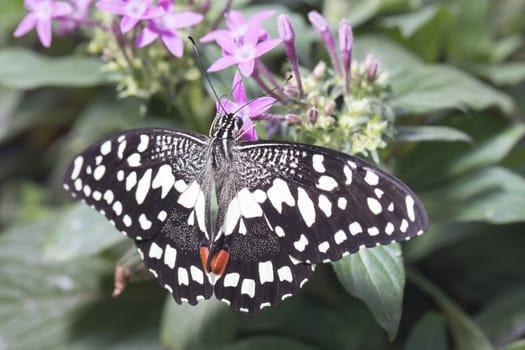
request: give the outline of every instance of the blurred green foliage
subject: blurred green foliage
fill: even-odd
[[[20,0],[5,0],[0,3],[0,210],[0,349],[387,349],[461,349],[525,349],[525,235],[525,127],[524,120],[525,102],[525,2],[518,0],[373,0],[287,1],[288,8],[278,7],[290,15],[298,29],[308,27],[301,14],[318,8],[333,23],[347,17],[355,32],[354,54],[359,60],[372,53],[390,77],[392,92],[390,103],[396,114],[397,139],[381,152],[382,164],[411,186],[422,198],[430,215],[430,232],[406,244],[370,249],[335,264],[320,266],[312,279],[297,296],[255,317],[231,312],[226,305],[212,299],[196,306],[178,305],[152,280],[131,283],[119,298],[111,298],[113,270],[118,258],[132,246],[94,211],[70,200],[61,188],[61,175],[73,155],[108,133],[141,126],[181,127],[205,132],[213,115],[213,99],[206,95],[202,81],[189,81],[168,104],[156,97],[147,102],[120,98],[99,68],[102,62],[76,48],[79,37],[56,38],[51,50],[40,49],[35,33],[15,41],[10,34],[25,13]],[[316,62],[318,53],[310,52],[314,36],[305,28],[298,49],[306,67]],[[234,7],[248,14],[273,4],[234,2]],[[221,93],[228,94],[230,85],[219,75],[212,77]],[[265,25],[275,38],[276,22]]]

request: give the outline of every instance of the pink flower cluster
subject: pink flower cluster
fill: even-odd
[[[274,11],[264,11],[252,17],[246,21],[239,11],[231,11],[225,14],[226,22],[228,29],[220,29],[213,31],[201,38],[201,42],[209,42],[214,40],[221,47],[223,56],[216,61],[208,70],[210,72],[218,71],[236,64],[243,75],[250,76],[254,73],[256,59],[274,48],[281,43],[281,39],[270,39],[268,33],[261,28],[261,23],[265,20],[273,16]]]

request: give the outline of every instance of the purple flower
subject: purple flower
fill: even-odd
[[[60,20],[56,29],[57,34],[61,35],[65,35],[70,33],[75,30],[79,23],[83,23],[88,21],[89,9],[92,4],[94,0],[70,0],[73,10],[69,15],[67,19]]]
[[[159,0],[159,4],[164,11],[163,15],[155,18],[148,21],[148,25],[141,31],[137,38],[135,45],[140,48],[151,43],[160,37],[163,43],[174,56],[178,57],[182,56],[184,47],[183,42],[177,31],[179,29],[195,25],[203,20],[203,16],[197,13],[188,11],[178,13],[174,12],[174,7],[173,0]]]
[[[275,11],[271,10],[263,11],[253,16],[246,20],[239,11],[232,10],[225,14],[226,23],[227,29],[218,29],[207,34],[200,39],[200,42],[204,43],[214,41],[218,41],[218,38],[226,36],[232,38],[236,43],[241,42],[243,38],[246,34],[250,26],[254,25],[259,28],[259,40],[266,40],[269,34],[260,27],[261,23],[273,16]]]
[[[233,113],[241,117],[244,123],[241,132],[243,140],[257,140],[257,135],[253,123],[251,119],[259,117],[267,111],[277,101],[271,97],[261,97],[254,99],[248,101],[241,77],[238,71],[235,74],[232,86],[232,94],[234,101],[223,99],[217,102],[216,107],[219,113]]]
[[[15,38],[26,34],[31,30],[36,27],[37,33],[43,46],[50,47],[52,39],[51,22],[53,19],[65,16],[72,12],[72,8],[69,4],[52,0],[25,0],[24,4],[26,8],[30,13],[25,16],[19,24],[14,33]]]
[[[295,33],[292,26],[291,22],[288,16],[284,15],[280,15],[278,19],[278,24],[279,34],[283,42],[287,56],[289,61],[296,80],[299,94],[299,97],[302,98],[304,94],[300,73],[299,68],[298,59],[295,47]]]
[[[331,59],[334,69],[340,74],[342,73],[340,68],[334,41],[331,31],[326,20],[321,14],[316,11],[312,11],[307,15],[310,21],[314,27],[321,35],[325,43],[326,47]]]
[[[140,20],[146,20],[161,16],[165,12],[161,7],[151,6],[153,0],[100,0],[96,5],[99,9],[118,15],[123,16],[121,21],[120,28],[123,34],[132,29]]]
[[[351,71],[351,59],[353,40],[353,35],[352,30],[349,24],[346,20],[342,20],[339,25],[339,33],[338,37],[339,39],[339,46],[341,53],[342,60],[343,66],[343,73],[345,84],[345,93],[348,94],[349,92],[349,86]]]
[[[270,39],[258,43],[259,35],[259,26],[252,24],[248,29],[243,39],[242,44],[237,44],[233,38],[225,36],[217,37],[218,42],[222,49],[224,56],[220,58],[208,68],[208,72],[214,72],[226,68],[238,63],[239,69],[244,76],[251,76],[254,70],[255,64],[255,59],[276,47],[282,41],[279,39]]]

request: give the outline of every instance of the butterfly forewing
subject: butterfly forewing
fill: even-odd
[[[237,148],[234,168],[238,174],[239,193],[250,193],[242,196],[239,206],[244,210],[263,214],[254,219],[267,223],[268,234],[278,238],[283,254],[289,254],[296,259],[308,263],[318,263],[336,260],[363,247],[368,247],[406,240],[421,233],[426,229],[428,222],[426,211],[419,200],[410,189],[400,181],[381,170],[357,158],[324,148],[294,143],[260,141],[241,144]]]
[[[210,201],[208,188],[210,180],[203,176],[208,138],[198,134],[165,129],[137,129],[109,137],[88,148],[74,159],[65,174],[64,187],[75,196],[80,198],[100,212],[123,233],[135,240],[145,264],[158,279],[161,285],[172,292],[177,302],[186,301],[195,304],[199,298],[208,298],[212,292],[211,286],[202,271],[198,248],[200,242],[209,240],[210,230],[209,215]]]

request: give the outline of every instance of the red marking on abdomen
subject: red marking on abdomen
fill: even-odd
[[[209,254],[209,248],[206,246],[201,246],[200,249],[200,253],[201,261],[203,268],[203,270],[206,272],[204,273],[208,273],[207,269],[207,265]]]
[[[224,272],[228,262],[229,258],[229,253],[227,250],[221,249],[219,252],[212,257],[210,265],[211,272],[218,275],[222,275]]]

